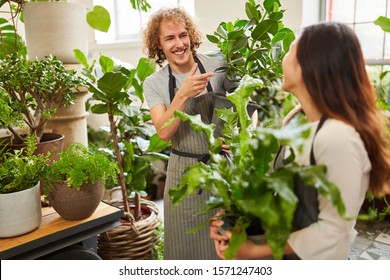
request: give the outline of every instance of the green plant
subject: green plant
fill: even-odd
[[[92,97],[98,102],[91,107],[92,112],[98,114],[107,114],[110,126],[110,130],[112,143],[108,146],[113,157],[116,161],[120,171],[119,176],[119,182],[121,187],[125,211],[129,213],[128,196],[131,192],[135,192],[135,196],[136,210],[134,215],[137,220],[141,218],[140,212],[139,192],[145,189],[146,185],[146,175],[153,162],[160,159],[166,160],[168,158],[165,154],[159,153],[170,144],[161,140],[156,133],[154,127],[150,121],[150,116],[148,110],[143,107],[144,98],[143,95],[143,83],[146,78],[154,72],[155,66],[147,59],[141,57],[136,68],[131,70],[119,65],[115,65],[114,61],[111,58],[101,55],[99,61],[99,66],[102,72],[102,76],[98,76],[96,68],[95,61],[90,65],[87,61],[86,56],[76,49],[76,56],[81,64],[84,66],[83,73],[91,80],[88,83],[89,90],[93,95]]]
[[[35,137],[29,137],[26,139],[27,145],[25,149],[5,152],[3,151],[0,152],[0,193],[11,193],[28,189],[34,187],[45,173],[45,168],[49,161],[50,155],[33,155],[36,145]]]
[[[19,114],[18,120],[23,120],[28,129],[28,135],[34,135],[39,143],[42,136],[48,119],[52,117],[58,109],[71,104],[74,99],[74,93],[78,87],[84,85],[86,81],[77,75],[75,70],[66,69],[62,62],[51,56],[49,56],[42,60],[29,60],[15,53],[0,59],[0,82],[1,94],[8,93],[8,98],[4,99],[1,105],[3,109],[8,106],[13,113],[13,117]],[[23,137],[12,128],[12,124],[21,124],[13,122],[2,113],[0,123],[3,126],[7,126],[18,139],[23,141]]]
[[[81,186],[86,183],[94,183],[98,180],[104,187],[107,180],[111,179],[115,181],[118,173],[118,169],[115,163],[110,160],[104,152],[97,150],[90,149],[79,143],[72,143],[60,153],[60,158],[56,161],[47,167],[47,170],[45,174],[45,186],[46,190],[51,188],[52,183],[59,181],[68,181],[68,186],[80,190]]]
[[[259,79],[263,82],[263,87],[254,89],[251,99],[260,105],[259,115],[261,122],[279,117],[285,96],[277,87],[280,83],[282,72],[281,62],[290,45],[295,38],[293,31],[285,26],[282,21],[284,10],[280,9],[280,0],[265,0],[262,5],[257,4],[255,0],[249,0],[245,5],[247,19],[238,19],[234,22],[221,22],[213,35],[206,35],[209,41],[216,44],[219,49],[220,53],[227,62],[227,67],[216,70],[219,71],[225,71],[228,77],[231,81],[238,82],[246,75]]]
[[[235,92],[226,96],[237,107],[237,113],[227,109],[217,110],[217,114],[224,124],[223,134],[226,142],[230,147],[231,153],[231,161],[220,155],[222,140],[214,138],[213,133],[215,125],[207,125],[201,122],[200,116],[190,116],[184,113],[176,111],[175,115],[180,117],[184,121],[190,121],[191,127],[197,131],[206,133],[209,141],[210,164],[198,163],[186,169],[182,181],[176,188],[170,189],[169,194],[174,206],[180,204],[186,196],[192,194],[199,188],[208,191],[214,195],[200,207],[199,213],[205,213],[215,209],[224,209],[224,216],[238,218],[232,230],[233,234],[226,257],[232,259],[241,243],[247,239],[245,230],[253,219],[259,219],[275,258],[281,260],[287,239],[293,229],[292,224],[294,214],[298,201],[294,191],[294,179],[300,177],[308,187],[315,187],[320,194],[330,199],[337,208],[341,216],[345,216],[345,209],[338,188],[326,179],[324,166],[298,166],[294,161],[294,151],[299,150],[310,133],[309,125],[296,124],[288,126],[282,130],[259,128],[250,131],[251,120],[245,111],[251,94],[255,87],[262,87],[262,81],[244,76]],[[289,147],[291,152],[286,164],[273,171],[272,164],[274,158],[281,145]],[[209,222],[206,221],[195,230]]]

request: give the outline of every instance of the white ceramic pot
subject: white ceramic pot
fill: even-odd
[[[42,59],[46,56],[51,54],[66,64],[78,63],[74,56],[74,49],[79,49],[87,55],[88,47],[87,25],[86,18],[86,8],[82,5],[74,3],[52,2],[31,2],[25,4],[24,11],[24,17],[26,38],[27,52],[29,59]]]
[[[40,192],[40,184],[38,183],[35,187],[25,190],[13,193],[5,194],[0,194],[0,238],[6,238],[25,234],[32,231],[37,228],[38,228],[41,223],[42,219]]]

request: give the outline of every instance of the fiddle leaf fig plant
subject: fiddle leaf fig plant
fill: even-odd
[[[177,110],[174,114],[184,121],[189,121],[194,131],[203,132],[207,135],[209,142],[210,163],[207,165],[201,162],[188,167],[184,172],[183,179],[177,187],[170,189],[169,196],[174,206],[180,204],[187,195],[194,194],[196,190],[201,189],[209,192],[213,195],[199,207],[199,213],[206,213],[216,209],[223,209],[223,217],[236,217],[236,222],[231,230],[233,235],[225,255],[229,260],[234,257],[241,243],[246,240],[247,235],[245,230],[254,219],[258,219],[276,260],[282,258],[287,239],[293,229],[293,219],[298,200],[294,192],[294,184],[295,178],[299,177],[305,182],[307,186],[316,188],[320,194],[328,198],[336,207],[340,215],[345,217],[345,209],[338,187],[328,181],[325,175],[326,170],[325,166],[300,166],[294,163],[294,151],[300,151],[310,132],[310,124],[295,121],[281,130],[266,128],[253,128],[251,121],[246,111],[246,106],[254,89],[262,86],[262,81],[245,75],[239,86],[233,93],[226,96],[236,107],[237,113],[230,109],[220,109],[216,112],[224,124],[223,134],[226,142],[230,147],[231,153],[231,161],[219,154],[222,143],[221,139],[214,138],[213,133],[215,126],[202,123],[199,115],[191,116]],[[276,169],[272,168],[272,163],[281,145],[289,148],[291,154],[284,165]],[[206,221],[197,227],[195,231],[210,221]]]
[[[129,69],[123,66],[115,64],[114,60],[103,55],[100,56],[98,65],[94,62],[90,65],[82,52],[75,50],[76,56],[81,64],[84,66],[83,74],[90,79],[88,83],[89,91],[93,94],[92,98],[98,102],[91,107],[91,111],[96,114],[107,114],[110,126],[109,130],[111,134],[112,143],[108,144],[108,149],[117,163],[119,170],[119,182],[121,187],[124,207],[126,212],[130,212],[128,204],[128,196],[135,191],[136,212],[134,215],[137,221],[140,217],[140,210],[139,193],[146,188],[146,175],[153,162],[160,159],[167,160],[168,156],[160,152],[171,144],[169,142],[165,142],[158,137],[154,127],[148,110],[144,108],[143,83],[145,79],[155,71],[155,66],[147,58],[141,58],[135,69]],[[102,72],[102,76],[98,74],[98,68]]]
[[[220,53],[218,55],[222,56],[227,63],[227,66],[216,70],[226,72],[228,79],[234,82],[238,82],[246,75],[256,78],[261,80],[264,86],[253,91],[252,98],[260,107],[259,114],[260,120],[271,119],[276,115],[280,114],[284,98],[280,97],[281,92],[277,88],[282,76],[282,71],[281,62],[295,38],[294,32],[290,29],[284,26],[282,19],[285,11],[279,8],[281,5],[279,0],[265,0],[262,5],[258,4],[256,0],[248,0],[245,5],[246,19],[238,19],[233,22],[221,22],[214,33],[207,35],[208,40],[217,45]]]

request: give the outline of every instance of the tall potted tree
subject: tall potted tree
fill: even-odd
[[[160,153],[168,144],[157,137],[153,125],[149,123],[150,117],[147,109],[142,106],[144,100],[142,86],[145,78],[154,72],[154,66],[146,58],[141,58],[135,69],[128,69],[120,65],[116,65],[112,59],[101,55],[98,68],[93,62],[91,66],[87,61],[85,56],[80,51],[76,51],[76,56],[84,67],[83,72],[90,80],[89,89],[97,103],[91,107],[92,113],[107,114],[110,126],[112,154],[117,163],[119,170],[119,182],[122,194],[121,204],[125,212],[121,226],[110,231],[100,236],[98,241],[99,253],[105,259],[142,259],[151,251],[158,238],[155,231],[159,224],[157,205],[153,202],[140,199],[139,192],[145,189],[147,172],[152,162],[159,159],[167,159],[166,155]],[[134,200],[129,201],[130,193],[134,193]],[[98,75],[99,71],[103,74]]]

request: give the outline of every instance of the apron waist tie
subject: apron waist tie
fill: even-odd
[[[171,153],[176,155],[185,157],[194,158],[198,159],[198,162],[203,162],[201,163],[207,164],[207,163],[210,158],[210,154],[197,154],[185,152],[179,151],[175,149],[171,149]],[[200,195],[201,194],[203,190],[201,189],[198,190],[198,195]]]

